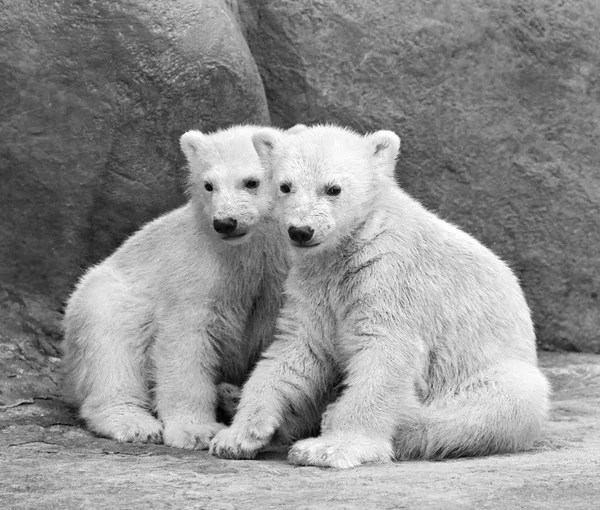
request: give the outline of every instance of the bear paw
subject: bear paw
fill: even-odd
[[[275,431],[275,426],[268,423],[257,424],[257,425],[233,426],[218,433],[210,443],[210,453],[218,457],[230,459],[253,459],[261,448],[268,444]]]
[[[241,396],[241,388],[232,384],[226,383],[220,383],[217,388],[218,402],[218,407],[225,415],[227,419],[232,420],[235,415]]]
[[[99,416],[86,419],[89,428],[93,431],[103,436],[111,438],[123,443],[160,443],[162,439],[163,428],[161,422],[148,413],[140,409],[133,411],[128,407],[122,408],[111,408],[109,413],[106,411]]]
[[[180,421],[176,422],[169,422],[165,423],[163,435],[164,444],[168,446],[184,449],[188,449],[203,450],[208,449],[210,441],[217,433],[225,428],[225,425],[216,422],[202,423],[198,423],[190,421]]]
[[[298,465],[328,467],[343,469],[352,468],[368,462],[389,462],[392,457],[392,447],[389,441],[374,438],[364,435],[355,435],[342,434],[338,435],[325,435],[315,438],[305,439],[294,444],[288,454],[288,461],[293,464]]]

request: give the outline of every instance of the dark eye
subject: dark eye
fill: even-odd
[[[207,183],[204,184],[205,189],[210,192],[213,191],[213,187],[212,184],[207,182]]]
[[[291,187],[289,184],[285,183],[280,186],[281,193],[282,192],[287,194],[291,191]]]
[[[337,185],[331,185],[333,186],[329,186],[326,190],[327,195],[332,196],[336,196],[340,194],[341,192],[341,187]]]
[[[245,182],[245,187],[249,189],[254,189],[258,187],[260,183],[259,182],[258,180],[254,179],[250,179],[246,181]]]

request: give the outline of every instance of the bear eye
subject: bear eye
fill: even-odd
[[[213,185],[210,183],[206,182],[204,185],[205,189],[210,192],[213,191]]]
[[[260,183],[259,182],[257,179],[249,179],[245,181],[245,187],[249,189],[254,189],[258,187]]]
[[[338,185],[331,185],[333,186],[329,186],[326,190],[327,195],[332,196],[338,196],[341,192],[341,187]]]
[[[281,184],[280,188],[281,192],[288,194],[291,190],[291,185],[284,183],[285,184]]]

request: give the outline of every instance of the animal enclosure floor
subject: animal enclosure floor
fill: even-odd
[[[41,391],[35,380],[31,380],[31,396],[7,402],[0,393],[0,508],[145,508],[262,509],[278,508],[297,509],[321,508],[325,509],[468,508],[522,508],[563,509],[598,508],[600,497],[600,356],[570,353],[540,353],[541,363],[554,388],[552,418],[545,437],[533,450],[524,453],[437,462],[400,462],[342,471],[287,465],[284,452],[265,452],[256,461],[230,461],[213,458],[205,452],[185,451],[157,445],[123,444],[94,436],[81,428],[56,396]],[[14,359],[15,374],[0,378],[0,382],[27,382],[28,372]],[[51,372],[46,371],[38,377],[51,377]]]

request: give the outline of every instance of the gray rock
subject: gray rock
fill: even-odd
[[[254,508],[327,509],[430,509],[449,508],[472,509],[592,509],[598,506],[598,462],[600,451],[600,355],[542,353],[540,364],[555,389],[552,413],[544,437],[528,452],[432,462],[417,461],[363,466],[357,469],[340,470],[290,466],[284,451],[273,449],[260,453],[254,461],[232,461],[212,457],[205,451],[191,451],[150,444],[124,444],[95,436],[83,429],[66,407],[56,398],[26,402],[7,408],[0,407],[0,468],[2,488],[0,499],[3,508],[18,509],[45,508],[200,508],[217,510]]]
[[[403,138],[403,148],[397,169],[398,181],[417,198],[449,220],[461,226],[503,257],[521,278],[538,330],[540,346],[600,352],[600,118],[600,3],[553,0],[493,2],[466,0],[458,2],[421,2],[413,0],[356,0],[327,2],[271,0],[245,0],[242,11],[248,40],[263,79],[273,123],[285,127],[295,124],[330,121],[347,124],[363,132],[384,128],[394,130]]]
[[[184,0],[176,2],[148,0],[76,2],[64,0],[43,3],[31,0],[3,1],[0,26],[0,283],[18,295],[29,293],[50,298],[49,307],[57,308],[84,267],[107,256],[122,240],[148,220],[181,204],[184,159],[179,150],[178,137],[191,127],[208,131],[235,123],[268,123],[269,119],[263,87],[254,62],[237,23],[237,6],[224,0]]]

